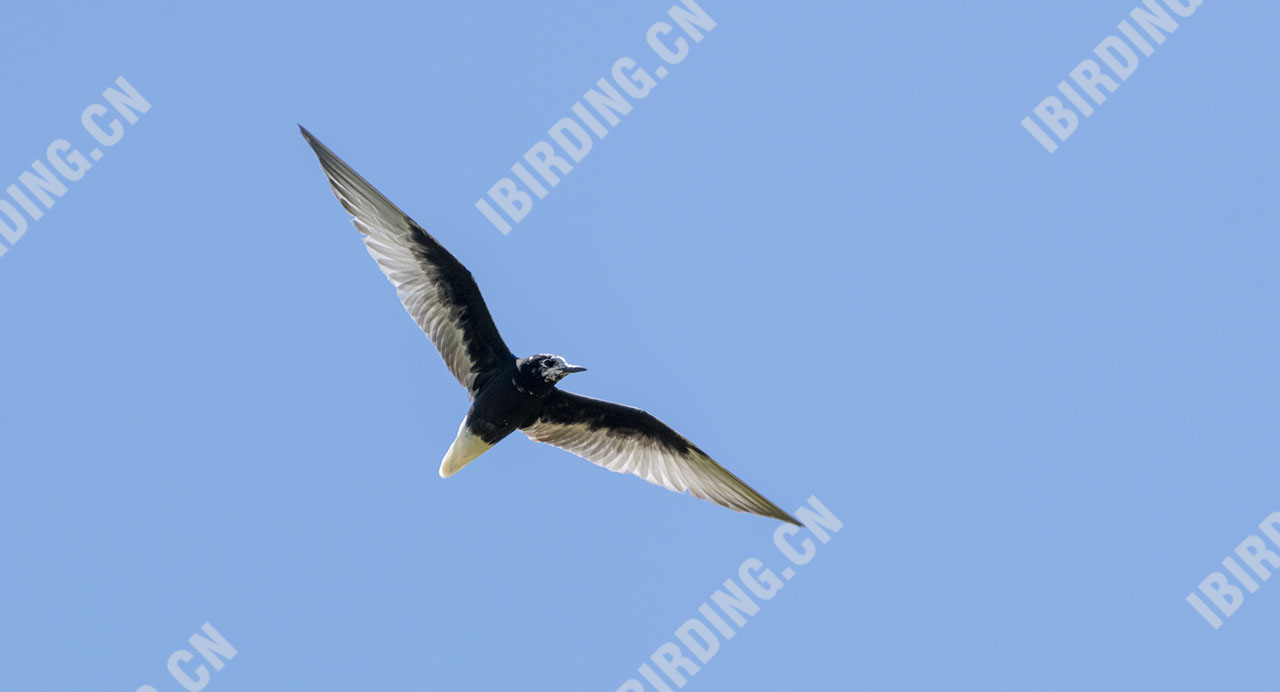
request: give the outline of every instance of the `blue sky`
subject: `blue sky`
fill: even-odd
[[[207,621],[238,650],[205,689],[625,689],[642,664],[750,557],[777,572],[790,564],[774,544],[775,523],[672,494],[515,435],[446,482],[436,471],[468,404],[368,256],[295,126],[301,122],[444,243],[475,275],[507,341],[519,355],[550,351],[591,368],[564,387],[653,411],[788,511],[815,496],[843,523],[814,554],[691,678],[685,689],[1226,689],[1269,684],[1280,588],[1265,580],[1216,631],[1183,600],[1279,506],[1276,234],[1272,5],[1205,2],[1051,155],[1018,124],[1139,4],[1134,0],[1075,3],[701,3],[717,25],[505,236],[472,206],[623,56],[657,68],[645,34],[673,2],[311,5],[26,3],[6,9],[0,187],[11,185],[57,139],[93,148],[80,114],[122,75],[152,106],[0,259],[0,331],[4,336],[0,687],[7,690],[182,690],[165,663]]]

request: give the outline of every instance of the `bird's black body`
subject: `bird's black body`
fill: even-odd
[[[490,379],[474,400],[465,420],[468,429],[489,444],[495,444],[516,430],[527,426],[536,420],[546,397],[555,390],[555,383],[547,381],[534,363],[535,359],[547,356],[536,356],[511,361],[509,365]]]
[[[441,244],[303,128],[302,133],[318,157],[337,198],[352,216],[369,252],[392,284],[409,314],[438,349],[451,373],[467,390],[472,404],[440,466],[441,477],[453,475],[518,428],[533,440],[558,446],[610,470],[630,473],[679,493],[685,492],[735,510],[754,513],[798,524],[795,519],[759,494],[670,427],[645,411],[560,390],[555,385],[567,375],[585,370],[547,353],[517,359],[505,344],[470,272]]]

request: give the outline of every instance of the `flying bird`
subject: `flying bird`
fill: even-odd
[[[363,237],[367,250],[395,288],[402,305],[439,351],[451,373],[468,392],[471,405],[439,467],[440,476],[449,478],[517,429],[535,441],[554,445],[612,471],[631,473],[649,482],[739,511],[761,515],[800,525],[797,520],[762,496],[669,426],[643,410],[564,391],[556,386],[567,375],[587,370],[556,355],[542,353],[518,359],[505,344],[470,272],[441,244],[300,125],[301,133],[317,155],[334,193]]]

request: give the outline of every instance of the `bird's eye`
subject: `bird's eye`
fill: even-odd
[[[542,364],[545,367],[551,368],[554,364],[554,361],[550,359],[545,359]]]

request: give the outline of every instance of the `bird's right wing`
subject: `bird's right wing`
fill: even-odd
[[[694,496],[737,511],[752,513],[801,525],[798,521],[747,485],[670,427],[645,411],[556,389],[545,400],[538,418],[521,430],[531,439],[557,446],[612,471],[629,473],[678,493],[688,492]]]
[[[409,314],[438,349],[450,371],[474,398],[490,377],[515,358],[502,339],[470,272],[437,241],[304,128],[300,128],[304,137],[317,155],[336,197],[353,217],[352,222],[363,235],[367,250],[396,289],[399,298]]]

